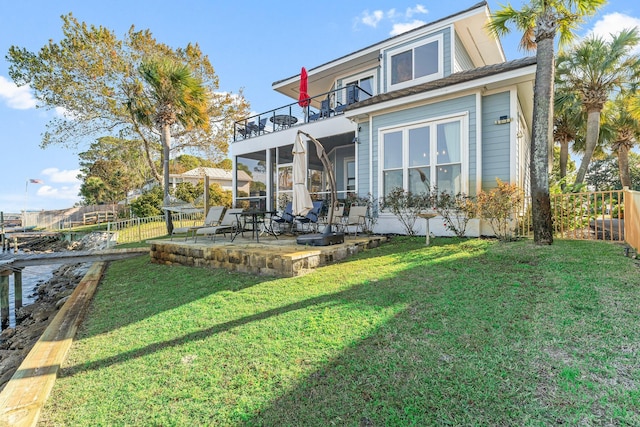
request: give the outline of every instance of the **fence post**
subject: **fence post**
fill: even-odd
[[[138,234],[138,242],[141,242],[142,240],[142,233],[141,229],[140,218],[136,218],[137,222]]]

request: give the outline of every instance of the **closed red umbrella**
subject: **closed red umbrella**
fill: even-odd
[[[310,103],[309,95],[307,91],[308,91],[308,76],[305,67],[302,67],[300,77],[299,100],[298,104],[303,108],[307,107]]]

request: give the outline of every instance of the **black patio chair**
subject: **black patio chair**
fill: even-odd
[[[279,233],[281,233],[286,231],[291,232],[293,228],[295,217],[292,210],[292,202],[288,202],[285,207],[285,210],[281,213],[274,215],[271,219],[272,225],[277,225]]]
[[[295,217],[296,221],[300,224],[300,228],[299,228],[301,232],[310,232],[312,231],[317,232],[318,226],[318,222],[321,215],[321,211],[323,207],[323,201],[313,201],[313,208],[309,211],[305,217]]]

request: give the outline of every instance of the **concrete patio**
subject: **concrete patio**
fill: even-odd
[[[384,236],[346,236],[344,243],[328,246],[308,246],[297,244],[295,236],[281,235],[277,239],[272,236],[261,236],[259,244],[253,239],[250,231],[243,236],[239,235],[231,242],[229,236],[218,235],[214,243],[211,239],[199,237],[196,243],[193,238],[179,238],[149,241],[151,245],[150,254],[152,262],[162,264],[176,264],[189,266],[213,268],[222,268],[233,271],[269,276],[292,277],[305,274],[316,268],[345,259],[364,250],[377,247],[388,239]]]

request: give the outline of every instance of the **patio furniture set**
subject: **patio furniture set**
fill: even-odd
[[[239,235],[244,236],[244,232],[251,232],[252,238],[259,242],[260,235],[271,235],[277,239],[279,234],[293,234],[316,233],[328,225],[328,216],[323,215],[323,201],[314,201],[312,210],[305,216],[298,216],[293,214],[291,201],[287,204],[283,212],[236,208],[230,208],[226,209],[222,206],[214,206],[210,208],[202,224],[174,228],[171,239],[176,235],[184,235],[185,242],[191,237],[197,243],[199,237],[209,236],[215,243],[217,234],[230,235],[231,242]],[[340,203],[335,208],[331,225],[333,230],[356,236],[367,228],[367,206],[351,205],[348,215],[344,215],[345,204]]]

